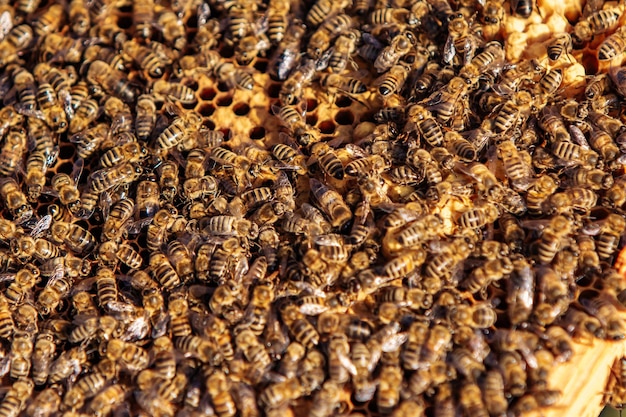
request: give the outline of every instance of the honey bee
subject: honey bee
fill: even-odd
[[[90,83],[98,85],[104,89],[107,93],[120,99],[126,103],[131,103],[135,101],[136,97],[136,92],[129,82],[125,73],[113,68],[105,62],[97,59],[90,64],[87,74],[87,79]]]
[[[21,191],[16,181],[12,178],[5,178],[0,181],[0,195],[5,206],[9,210],[15,221],[20,225],[31,218],[33,214],[33,209],[28,203],[26,196]]]
[[[237,408],[230,392],[231,386],[231,380],[222,372],[218,371],[211,374],[207,379],[206,383],[208,392],[212,399],[215,410],[219,416],[230,417],[234,416],[237,412]]]
[[[116,203],[112,208],[103,226],[102,234],[105,239],[110,240],[118,240],[124,236],[126,232],[124,226],[132,216],[135,208],[135,204],[133,200],[125,198]]]
[[[569,360],[573,353],[573,343],[571,338],[567,332],[562,327],[554,325],[546,329],[544,338],[545,338],[546,345],[553,353],[557,362],[564,362]]]
[[[253,78],[249,72],[242,69],[229,62],[223,62],[216,65],[213,71],[216,78],[220,81],[225,83],[231,88],[237,87],[246,90],[251,90],[254,88],[255,82]]]
[[[507,100],[498,113],[494,121],[494,132],[500,134],[508,131],[519,123],[526,119],[530,115],[533,99],[530,93],[526,91],[520,91],[514,95],[511,99]]]
[[[311,147],[311,154],[325,173],[337,179],[343,179],[344,175],[344,167],[334,150],[325,142],[316,142]]]
[[[513,189],[517,191],[525,191],[531,184],[531,179],[532,171],[530,163],[531,158],[529,153],[525,151],[518,151],[513,142],[509,141],[503,141],[498,146],[498,155],[502,160],[505,172]]]
[[[76,109],[75,113],[70,122],[69,131],[71,134],[75,134],[84,131],[92,122],[96,120],[99,115],[100,108],[95,100],[91,99],[84,99]]]
[[[592,149],[596,151],[603,159],[607,161],[611,161],[615,160],[620,153],[619,149],[610,134],[598,128],[593,128],[591,132],[589,139],[589,143]]]
[[[335,73],[342,73],[346,68],[350,62],[354,68],[356,66],[351,57],[356,51],[356,45],[361,36],[359,31],[351,30],[341,34],[335,41],[329,61],[328,65],[330,70]]]
[[[50,365],[48,379],[48,384],[55,384],[66,380],[72,376],[80,374],[82,368],[87,362],[87,357],[84,348],[77,346],[65,351],[61,353],[59,357]]]
[[[302,395],[303,388],[301,383],[297,378],[287,379],[287,380],[270,385],[261,392],[259,396],[259,402],[265,407],[268,412],[272,409],[279,409],[290,401],[296,399]]]
[[[5,38],[1,40],[0,44],[2,47],[2,51],[0,54],[0,66],[4,66],[12,63],[17,60],[20,55],[29,47],[33,40],[33,30],[30,25],[26,24],[11,27],[11,30],[7,33]]]
[[[160,150],[165,151],[178,146],[193,131],[199,129],[202,123],[202,117],[194,111],[180,111],[174,106],[170,106],[170,109],[174,110],[178,117],[160,134],[156,140],[158,146]]]
[[[182,84],[178,83],[174,83],[163,80],[157,80],[153,85],[153,92],[157,97],[162,96],[178,101],[184,104],[191,104],[196,101],[194,91],[190,88]]]
[[[88,406],[88,410],[95,416],[102,417],[109,415],[111,411],[124,401],[127,392],[125,386],[118,384],[114,384],[105,388],[93,397]]]
[[[547,48],[547,54],[550,61],[555,62],[559,60],[562,56],[567,56],[571,53],[573,45],[572,44],[572,39],[569,33],[562,33],[553,37],[550,42]]]
[[[620,7],[614,7],[596,11],[585,18],[577,22],[574,27],[573,38],[577,43],[581,43],[588,42],[594,36],[605,33],[613,29],[618,22],[621,15],[621,11]]]
[[[452,63],[457,51],[463,51],[462,64],[467,65],[472,59],[481,42],[481,40],[473,33],[471,24],[462,13],[457,13],[448,23],[448,28],[449,34],[444,47],[443,56],[443,61],[446,65]]]
[[[78,216],[81,211],[81,207],[80,194],[77,188],[77,177],[82,169],[77,163],[78,172],[72,176],[62,173],[55,174],[51,181],[51,185],[58,195],[62,205],[66,207],[74,216]]]
[[[187,42],[185,30],[185,27],[182,20],[173,12],[164,10],[163,12],[158,15],[157,26],[161,31],[166,44],[170,45],[178,51],[182,51],[185,47]]]
[[[6,176],[10,176],[17,168],[21,166],[24,153],[26,149],[26,141],[27,139],[24,131],[11,129],[6,136],[4,143],[0,149],[0,174]],[[22,118],[16,115],[18,119]]]
[[[297,341],[307,348],[311,349],[319,343],[319,334],[315,328],[305,317],[300,311],[298,307],[294,305],[287,305],[281,312],[281,316],[285,324],[296,341]]]
[[[382,413],[388,413],[395,408],[400,400],[400,387],[403,377],[402,369],[396,364],[382,365],[379,377],[380,380],[376,394],[376,401],[377,409]]]
[[[473,270],[465,281],[461,285],[469,291],[475,293],[485,289],[488,285],[501,279],[513,271],[513,266],[510,261],[506,261],[507,257],[502,259],[497,259],[489,260],[479,267]]]
[[[464,229],[473,229],[480,228],[495,221],[499,215],[499,210],[495,205],[488,203],[483,207],[479,206],[478,204],[473,208],[461,214],[457,221],[458,226]]]
[[[601,260],[608,260],[615,254],[619,245],[621,235],[626,225],[626,221],[620,214],[611,213],[605,220],[600,229],[596,244],[598,256],[599,256]]]
[[[329,217],[332,226],[342,228],[352,217],[352,212],[346,204],[341,196],[335,191],[329,188],[314,178],[310,178],[310,183],[311,191],[315,200],[319,205],[320,209]]]
[[[141,166],[129,162],[125,162],[112,167],[103,169],[93,172],[90,176],[90,187],[93,192],[100,193],[122,185],[130,183],[138,179],[143,172],[143,170]]]
[[[31,379],[26,378],[15,381],[4,396],[2,404],[0,404],[0,415],[10,417],[14,417],[20,414],[21,411],[25,409],[28,399],[32,396],[34,385]]]
[[[394,65],[385,73],[379,86],[378,91],[383,98],[401,91],[409,75],[409,67],[402,63]]]
[[[109,359],[118,363],[122,369],[134,374],[144,369],[148,366],[150,359],[148,352],[142,348],[133,343],[123,341],[119,339],[112,338],[108,342],[101,353]]]
[[[553,143],[552,151],[553,155],[563,161],[565,165],[580,165],[591,169],[597,165],[599,156],[596,152],[569,141],[564,140]],[[597,141],[596,144],[600,145],[602,141],[610,147],[606,151],[613,153],[610,146],[612,141],[609,135],[608,138],[600,133],[598,133],[596,137]]]
[[[482,394],[480,388],[474,383],[469,382],[464,384],[461,388],[459,396],[459,402],[461,407],[464,411],[464,415],[470,415],[474,416],[487,417],[489,414],[488,410],[482,398]]]
[[[319,59],[326,51],[329,47],[332,40],[340,34],[350,30],[354,23],[350,16],[346,14],[338,14],[327,17],[312,35],[307,46],[307,54],[314,59]]]
[[[269,69],[269,73],[274,77],[280,81],[285,81],[291,72],[298,63],[300,54],[299,53],[302,39],[306,31],[306,27],[299,19],[294,19],[289,25],[282,40],[278,45],[276,49],[270,58]],[[271,41],[273,36],[271,24],[270,20],[270,27],[267,31]],[[273,18],[270,11],[270,18]]]
[[[328,0],[317,0],[315,4],[311,8],[308,13],[306,17],[306,22],[314,27],[320,25],[326,18],[328,16],[334,13],[340,13],[347,7],[351,6],[351,1],[347,0],[343,0],[336,3],[334,3]]]
[[[288,78],[284,82],[281,88],[279,95],[280,102],[285,106],[291,106],[298,103],[301,100],[304,88],[309,85],[316,74],[317,70],[317,65],[315,60],[309,59],[311,60],[305,60],[294,70],[290,73]]]
[[[7,288],[5,292],[6,298],[12,306],[20,304],[30,295],[34,286],[40,279],[40,272],[38,268],[31,264],[27,264],[15,274],[14,280]]]
[[[96,238],[87,230],[75,223],[59,222],[54,222],[50,228],[51,240],[58,243],[64,242],[69,249],[77,253],[82,253],[89,252],[96,244]]]
[[[507,287],[508,316],[512,323],[518,324],[528,319],[533,307],[534,281],[534,272],[527,260],[520,258],[513,260],[513,269]]]
[[[379,74],[388,70],[398,63],[399,60],[410,52],[415,46],[415,40],[411,32],[404,32],[394,37],[390,45],[384,48],[380,53],[374,62],[374,66]]]
[[[151,255],[149,264],[151,269],[151,272],[155,280],[161,284],[166,289],[171,291],[180,285],[181,281],[174,268],[168,260],[166,255],[157,252]]]
[[[150,48],[141,45],[132,39],[123,43],[122,49],[124,56],[127,61],[134,61],[138,67],[147,72],[151,77],[158,78],[162,76],[164,71],[164,63],[160,60],[158,55],[153,52]],[[153,88],[157,89],[156,84]]]
[[[436,119],[433,116],[426,108],[418,104],[414,104],[409,107],[407,111],[407,117],[409,121],[408,125],[417,130],[422,138],[431,146],[441,146],[443,143],[444,136],[440,126]]]

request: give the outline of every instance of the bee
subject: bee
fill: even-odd
[[[178,83],[174,83],[163,80],[157,80],[153,85],[153,92],[157,97],[162,96],[178,101],[184,104],[191,104],[196,101],[194,91],[190,88],[182,84]]]
[[[275,110],[282,122],[290,131],[300,145],[306,146],[319,141],[320,132],[316,127],[312,127],[307,124],[302,114],[293,106],[287,105]],[[286,151],[285,145],[280,147],[281,151]],[[280,144],[275,146],[278,147]]]
[[[28,202],[26,197],[22,192],[16,181],[12,178],[5,178],[0,181],[0,196],[5,206],[10,212],[14,219],[19,225],[30,219],[33,214],[33,209]]]
[[[81,205],[80,194],[77,188],[77,182],[76,175],[71,176],[63,173],[58,173],[52,178],[51,183],[52,187],[58,195],[61,204],[67,208],[73,216],[78,216],[81,211]],[[80,175],[81,168],[78,169]]]
[[[153,277],[158,282],[166,289],[171,291],[181,284],[181,280],[176,271],[169,261],[166,255],[157,252],[151,255],[149,264]]]
[[[601,10],[598,11],[577,22],[574,27],[573,38],[576,42],[582,43],[587,42],[594,36],[605,33],[613,29],[618,22],[621,15],[621,11],[620,7],[614,7]]]
[[[178,116],[158,137],[156,140],[158,146],[161,151],[167,151],[172,148],[177,147],[192,132],[198,129],[202,123],[202,117],[196,112],[192,110],[183,112],[178,110],[173,106],[169,107],[175,110]]]
[[[216,65],[213,72],[218,81],[224,82],[226,84],[231,88],[236,87],[245,90],[251,90],[254,88],[255,82],[250,73],[240,68],[229,62],[223,62],[217,65]]]
[[[29,375],[32,364],[31,359],[33,348],[33,339],[32,334],[24,331],[15,331],[13,335],[11,346],[11,360],[9,372],[10,377],[14,379],[24,379]]]
[[[124,236],[126,232],[124,226],[132,216],[136,205],[132,199],[124,198],[116,203],[111,209],[102,229],[102,236],[108,240],[118,240]]]
[[[502,141],[497,148],[499,158],[501,159],[507,176],[513,189],[517,191],[524,191],[530,187],[532,171],[530,163],[531,157],[529,153],[525,151],[519,151],[513,142],[509,141]]]
[[[349,63],[351,63],[353,67],[356,66],[351,57],[356,51],[357,43],[361,36],[360,32],[353,29],[339,35],[335,42],[330,56],[328,65],[331,72],[336,73],[341,73],[346,69]]]
[[[6,288],[5,295],[10,304],[13,306],[20,304],[30,295],[32,290],[36,283],[38,283],[40,279],[40,272],[38,268],[31,264],[27,264],[15,274],[14,281]]]
[[[335,3],[328,0],[317,0],[315,4],[311,8],[308,13],[306,17],[306,22],[311,26],[315,27],[321,24],[326,18],[328,16],[335,13],[340,13],[347,7],[351,5],[351,0],[342,0]]]
[[[557,35],[552,39],[548,46],[547,50],[547,54],[550,61],[555,62],[559,60],[563,56],[567,56],[571,53],[573,45],[571,37],[569,33],[562,33]]]
[[[134,61],[138,67],[147,72],[150,77],[157,78],[161,77],[164,72],[164,64],[160,59],[158,55],[153,52],[150,48],[141,45],[132,39],[123,43],[122,49],[125,59],[129,61]],[[157,91],[156,83],[153,87]]]
[[[222,371],[218,371],[212,373],[207,379],[206,383],[208,392],[211,397],[216,412],[219,416],[228,417],[234,417],[237,411],[237,408],[230,392],[231,386],[231,380]]]
[[[482,13],[482,22],[486,25],[494,25],[500,27],[504,20],[505,15],[505,11],[501,3],[497,1],[490,0],[485,2]]]
[[[105,62],[97,59],[90,64],[87,74],[87,79],[90,83],[98,85],[104,89],[107,93],[120,99],[126,103],[131,103],[135,101],[136,97],[136,92],[123,72],[113,68]]]
[[[316,142],[311,147],[311,153],[314,159],[316,159],[319,165],[325,173],[337,179],[343,179],[344,175],[344,167],[334,150],[325,142]]]
[[[71,376],[80,374],[82,368],[87,362],[87,357],[84,348],[77,346],[64,351],[60,355],[50,366],[48,378],[48,384],[55,384],[67,380]]]
[[[179,51],[182,51],[185,47],[187,42],[185,28],[182,20],[174,13],[170,11],[163,11],[158,17],[157,26],[161,31],[164,39],[167,44]]]
[[[485,406],[490,415],[499,415],[505,413],[508,408],[508,402],[505,396],[503,376],[498,370],[489,370],[486,375],[483,381],[482,387]]]
[[[573,353],[573,341],[569,335],[561,326],[553,325],[546,329],[544,337],[545,339],[546,345],[552,352],[555,356],[556,362],[565,362],[570,359]],[[621,327],[621,323],[619,324],[616,323],[618,327]]]
[[[294,19],[290,23],[283,38],[270,58],[269,67],[269,73],[274,77],[280,81],[285,81],[291,72],[299,62],[301,42],[306,30],[306,26],[298,19]],[[272,26],[268,30],[268,35],[272,41]],[[270,13],[270,20],[272,15]]]
[[[374,66],[379,74],[388,70],[398,63],[399,60],[410,52],[415,46],[415,40],[411,32],[403,32],[393,38],[390,45],[384,48],[380,53],[374,62]]]
[[[95,100],[91,99],[84,99],[77,108],[73,117],[70,122],[69,131],[71,134],[75,134],[84,131],[92,122],[96,120],[100,113],[100,108]]]
[[[61,251],[58,245],[51,242],[45,239],[39,238],[33,238],[32,236],[22,235],[11,241],[11,251],[12,255],[17,257],[21,261],[26,261],[32,258],[33,256],[40,261],[58,257],[60,255]]]
[[[70,142],[76,143],[76,147],[78,156],[83,159],[88,159],[101,145],[107,137],[107,135],[111,127],[105,123],[100,123],[95,126],[75,134],[70,138]]]
[[[88,410],[96,417],[103,417],[109,415],[111,411],[124,401],[127,392],[125,386],[118,384],[114,384],[105,388],[93,397],[88,406]]]
[[[449,34],[444,47],[443,56],[443,62],[446,64],[451,64],[457,52],[463,52],[462,64],[467,65],[472,59],[481,42],[481,40],[473,33],[471,25],[462,13],[457,13],[448,23],[448,28]]]
[[[100,193],[122,185],[130,183],[138,179],[143,172],[142,166],[128,162],[125,162],[113,167],[103,169],[93,172],[90,176],[90,187],[93,192]]]
[[[613,185],[607,190],[605,192],[602,198],[602,205],[606,207],[613,208],[620,208],[626,201],[626,193],[624,192],[626,184],[626,178],[622,176],[615,179]]]
[[[552,95],[557,91],[561,84],[563,79],[563,73],[562,69],[553,69],[546,72],[541,78],[536,86],[536,91],[540,94],[548,95],[548,96]]]
[[[291,7],[290,3],[283,0],[273,0],[269,3],[267,16],[268,22],[267,35],[272,45],[280,45],[282,40],[287,36],[288,27],[290,23],[287,17]]]
[[[119,260],[131,269],[138,269],[141,265],[143,261],[141,256],[132,246],[123,243],[119,244],[112,240],[101,243],[98,247],[98,257],[100,261],[108,264],[113,265]]]
[[[585,97],[589,100],[594,100],[598,99],[603,96],[607,92],[611,85],[611,80],[608,74],[599,74],[591,78],[587,84],[585,90]]]
[[[529,18],[532,12],[535,7],[535,0],[514,0],[511,4],[511,9],[513,13],[520,16],[525,19]]]
[[[270,385],[261,392],[258,399],[260,403],[264,406],[267,411],[275,408],[278,409],[282,409],[280,407],[301,396],[304,389],[301,382],[296,378],[292,378]]]
[[[499,210],[495,205],[488,203],[483,207],[479,206],[478,204],[473,208],[461,214],[457,221],[458,226],[464,229],[475,229],[480,228],[495,221],[499,215]]]
[[[154,129],[156,122],[156,105],[154,101],[154,97],[151,95],[143,94],[138,97],[136,107],[135,126],[137,138],[141,141],[147,141],[150,137]]]
[[[2,51],[0,54],[0,66],[4,66],[12,63],[17,60],[19,56],[30,46],[33,40],[33,30],[29,24],[22,24],[21,25],[15,26],[9,31],[4,39],[0,43]]]
[[[454,241],[439,254],[434,256],[430,263],[426,263],[424,270],[424,281],[421,287],[430,294],[436,293],[442,286],[442,281],[448,281],[452,275],[455,268],[468,257],[471,250],[470,243],[466,242],[465,239],[459,238]]]
[[[28,399],[32,396],[34,385],[31,379],[26,378],[15,381],[5,394],[2,403],[0,406],[0,416],[7,417],[14,417],[20,414],[21,411],[25,409]]]
[[[592,149],[594,150],[607,161],[613,161],[620,153],[619,149],[610,134],[600,129],[596,128],[591,130],[591,133],[589,139],[589,143]]]
[[[25,132],[22,130],[16,130],[12,129],[8,133],[0,150],[0,175],[9,176],[19,167],[21,167],[27,140]]]
[[[69,249],[77,253],[82,253],[89,252],[96,244],[97,240],[90,232],[77,224],[64,222],[54,222],[50,229],[51,239],[55,242],[60,243],[62,242],[66,244]]]
[[[379,378],[380,380],[376,394],[376,406],[380,413],[387,413],[395,408],[400,400],[400,388],[403,378],[402,370],[398,364],[386,364],[381,367]]]
[[[332,381],[326,381],[320,390],[314,395],[314,401],[309,413],[313,417],[327,417],[333,415],[335,410],[339,404],[340,396],[340,385]]]
[[[133,343],[127,342],[114,338],[109,340],[105,347],[101,353],[111,360],[116,362],[124,369],[131,373],[137,373],[147,367],[150,361],[149,355],[147,351]]]
[[[605,261],[610,259],[616,252],[620,241],[620,237],[626,227],[626,221],[620,214],[611,213],[604,221],[604,222],[601,226],[596,242],[597,252],[600,259]]]
[[[291,106],[298,103],[302,97],[304,88],[309,85],[316,74],[317,70],[317,64],[315,60],[310,59],[302,61],[299,66],[289,74],[289,77],[284,82],[279,93],[280,102],[285,106]]]
[[[385,74],[379,86],[378,91],[383,98],[401,91],[409,75],[409,70],[408,66],[400,62],[399,64],[393,65]]]
[[[177,240],[172,240],[167,247],[167,254],[170,261],[175,269],[177,274],[186,282],[190,280],[194,272],[193,267],[193,260],[186,246],[185,246]]]
[[[178,164],[172,161],[165,161],[159,168],[159,188],[161,192],[162,197],[167,201],[172,202],[178,191],[179,178],[178,177]]]
[[[514,95],[511,99],[507,100],[498,113],[494,121],[494,132],[499,134],[508,131],[519,123],[526,119],[530,114],[533,99],[530,93],[526,91],[520,91]]]
[[[443,145],[444,135],[440,126],[436,119],[433,116],[426,108],[418,104],[414,104],[409,107],[407,111],[407,118],[409,121],[408,125],[418,131],[421,137],[423,137],[430,146],[439,146]]]
[[[376,7],[369,15],[369,23],[376,26],[378,28],[382,28],[390,26],[398,26],[402,27],[402,25],[414,26],[418,24],[417,16],[413,15],[410,10],[402,8],[398,8],[384,7],[380,8]]]
[[[489,260],[479,267],[473,270],[465,281],[461,285],[473,294],[483,290],[493,282],[497,282],[513,271],[513,264],[506,258],[501,259],[495,259]]]
[[[300,343],[304,346],[310,349],[317,345],[319,342],[319,334],[315,328],[305,317],[300,311],[298,307],[294,305],[286,305],[281,312],[281,316],[285,324],[296,341]]]
[[[463,385],[460,390],[459,399],[460,406],[464,410],[464,414],[481,417],[487,417],[489,414],[488,410],[482,398],[482,394],[480,388],[474,383],[468,382]]]
[[[310,185],[312,194],[322,210],[330,219],[332,227],[343,227],[352,217],[352,213],[344,201],[340,194],[324,185],[316,179],[310,178]]]
[[[85,375],[78,379],[75,385],[67,391],[63,399],[64,406],[74,409],[82,408],[85,401],[91,398],[95,395],[114,377],[116,370],[116,366],[112,361],[107,358],[103,358],[94,368],[90,374]]]
[[[266,34],[255,29],[251,34],[242,38],[239,42],[235,50],[235,56],[236,60],[239,65],[249,65],[258,55],[265,56],[266,51],[270,48],[271,45],[270,40]]]
[[[552,154],[556,157],[565,162],[566,165],[580,165],[586,168],[592,168],[597,165],[599,156],[595,151],[583,147],[570,141],[562,140],[554,143],[552,149]],[[605,141],[606,137],[600,133],[598,133],[596,144],[600,144],[601,141]],[[610,147],[612,140],[609,135],[608,139],[611,139],[611,142],[606,141],[605,143]],[[610,148],[607,151],[612,152]]]
[[[354,23],[350,16],[346,14],[340,14],[336,15],[331,15],[324,20],[324,21],[312,35],[307,46],[307,54],[314,59],[319,59],[329,47],[332,40],[340,34],[350,30]]]

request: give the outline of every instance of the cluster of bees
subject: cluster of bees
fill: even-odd
[[[22,0],[0,4],[0,176],[0,373],[3,383],[0,417],[61,415],[256,416],[390,414],[396,416],[514,416],[556,404],[561,393],[548,382],[551,368],[572,358],[574,342],[625,338],[626,326],[619,309],[626,303],[625,253],[620,252],[626,225],[625,129],[622,102],[626,92],[624,5],[590,0],[572,11],[563,29],[531,38],[538,56],[525,57],[505,41],[508,26],[557,20],[558,12],[530,0],[500,1],[397,0],[237,1],[70,0],[62,3]],[[620,406],[626,391],[622,376],[605,400]],[[614,374],[625,375],[623,359]]]

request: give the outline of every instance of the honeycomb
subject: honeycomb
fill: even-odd
[[[554,369],[573,365],[591,345],[625,338],[624,203],[624,75],[621,66],[626,45],[624,4],[597,2],[403,0],[318,2],[233,0],[48,2],[22,0],[0,6],[0,91],[4,91],[1,114],[0,331],[3,392],[0,417],[24,415],[294,416],[517,415],[546,412],[564,394],[551,378]],[[616,361],[602,402],[623,405],[626,373]],[[277,53],[285,46],[296,62],[281,77]],[[46,171],[39,192],[35,175]],[[144,137],[140,131],[140,119],[149,125]],[[285,40],[271,38],[285,28]]]

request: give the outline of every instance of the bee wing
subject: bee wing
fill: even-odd
[[[4,273],[0,274],[0,283],[14,280],[16,275],[15,273]]]
[[[16,103],[14,106],[17,112],[23,115],[30,117],[34,117],[41,120],[45,121],[47,119],[46,118],[45,114],[41,111],[36,109],[32,109],[28,108],[26,104],[22,103]]]
[[[408,333],[405,332],[401,333],[397,333],[385,338],[382,343],[381,348],[383,352],[393,352],[400,348],[408,339]]]
[[[78,158],[75,163],[72,172],[70,176],[76,185],[78,183],[84,167],[84,159],[80,158]]]
[[[197,23],[198,27],[200,27],[206,24],[208,20],[211,15],[211,10],[209,4],[207,3],[202,2],[198,7],[197,12]]]
[[[455,55],[455,49],[453,37],[449,35],[444,46],[442,61],[446,64],[451,64],[452,61]]]
[[[61,104],[65,111],[69,119],[72,119],[74,116],[74,110],[71,104],[71,95],[69,91],[65,89],[58,91],[58,97],[61,102]]]
[[[0,41],[3,40],[13,27],[13,23],[11,15],[9,11],[4,11],[0,16]]]
[[[140,233],[141,229],[142,229],[151,223],[153,219],[152,217],[148,217],[150,218],[141,219],[137,221],[127,223],[126,228],[129,234],[136,234]]]
[[[570,134],[573,141],[584,149],[586,150],[590,150],[591,149],[589,144],[584,134],[581,129],[577,126],[572,124],[569,127]]]
[[[39,237],[44,232],[49,229],[52,223],[52,216],[48,214],[48,215],[43,216],[33,227],[30,233],[30,236],[35,237]]]
[[[338,351],[337,356],[339,360],[342,365],[348,372],[354,376],[356,376],[358,372],[357,371],[356,367],[353,363],[350,358],[346,353],[342,351]]]

